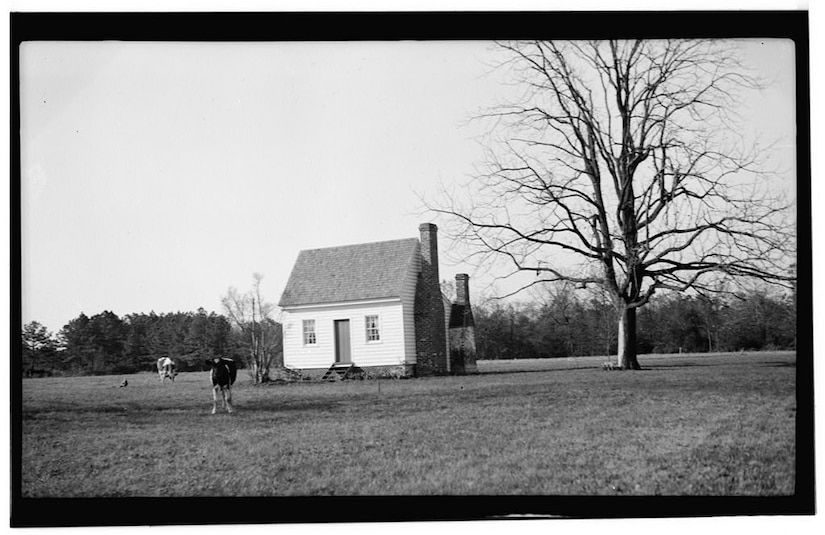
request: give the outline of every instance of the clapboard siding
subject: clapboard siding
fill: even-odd
[[[416,287],[419,279],[419,275],[421,267],[420,246],[416,246],[415,250],[402,285],[401,294],[403,321],[404,346],[408,364],[416,364],[416,359],[415,308],[415,303]]]
[[[284,311],[283,323],[284,343],[284,362],[286,366],[297,368],[317,368],[328,367],[335,362],[334,325],[335,320],[350,320],[352,362],[359,367],[395,365],[407,363],[404,330],[404,315],[402,301],[394,300],[389,302],[310,307]],[[367,342],[365,319],[367,315],[379,315],[380,341]],[[314,319],[316,327],[316,345],[303,345],[303,323],[304,319]]]

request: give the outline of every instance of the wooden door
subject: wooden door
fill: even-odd
[[[335,328],[335,355],[336,363],[351,363],[350,330],[350,320],[335,320],[334,324]]]

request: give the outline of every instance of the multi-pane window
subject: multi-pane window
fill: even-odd
[[[305,345],[309,345],[316,344],[315,320],[303,320],[303,340]]]
[[[377,315],[370,315],[365,317],[366,327],[366,339],[368,342],[373,341],[380,341],[379,319]]]

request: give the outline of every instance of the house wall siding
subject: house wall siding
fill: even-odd
[[[403,309],[402,314],[403,318],[404,340],[406,358],[408,364],[413,364],[417,363],[416,354],[415,308],[416,289],[421,268],[420,247],[416,247],[413,257],[410,262],[408,270],[405,276],[400,294]]]
[[[334,321],[339,320],[350,320],[351,360],[358,367],[399,365],[406,363],[407,355],[405,342],[404,311],[401,300],[393,302],[341,305],[284,310],[282,325],[284,337],[284,365],[294,368],[322,368],[331,366],[335,361]],[[365,319],[367,315],[379,315],[381,340],[367,343]],[[316,345],[303,345],[303,323],[304,319],[315,319]]]

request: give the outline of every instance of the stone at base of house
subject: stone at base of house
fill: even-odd
[[[415,365],[408,364],[402,365],[372,366],[360,367],[356,366],[351,373],[351,379],[368,379],[391,378],[398,379],[415,377]],[[303,380],[319,380],[325,375],[329,368],[298,368],[294,370],[298,372]]]
[[[412,364],[406,364],[402,365],[382,366],[365,367],[361,368],[364,371],[366,379],[389,378],[393,378],[398,379],[415,377],[416,366]]]
[[[270,370],[269,377],[270,381],[279,382],[277,381],[287,382],[302,380],[302,373],[294,369],[282,367],[275,367]]]

